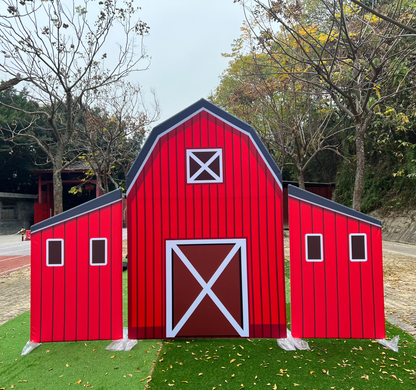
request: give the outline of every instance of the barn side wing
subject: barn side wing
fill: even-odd
[[[381,224],[378,220],[296,187],[289,186],[289,207],[291,286],[292,333],[294,337],[321,338],[385,338],[381,235]]]
[[[32,227],[31,255],[32,259],[31,294],[31,341],[36,342],[112,339],[122,338],[122,207],[121,190],[117,190],[44,221]]]

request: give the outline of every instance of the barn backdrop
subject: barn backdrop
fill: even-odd
[[[291,316],[293,337],[318,338],[385,338],[384,304],[382,258],[382,242],[381,221],[324,198],[293,186],[289,186],[290,257],[291,281]]]
[[[286,337],[286,313],[284,279],[282,193],[281,173],[252,127],[203,99],[153,129],[128,175],[127,183],[129,277],[129,338],[196,337]]]
[[[122,317],[122,193],[120,189],[90,201],[32,226],[31,255],[31,341],[36,342],[119,339],[123,337]]]

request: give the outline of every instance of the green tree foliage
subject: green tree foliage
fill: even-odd
[[[33,122],[31,118],[16,110],[0,105],[0,192],[37,193],[37,187],[34,178],[29,172],[37,168],[34,162],[39,155],[36,150],[21,140],[15,143],[6,142],[1,135],[1,129],[13,128],[19,130]],[[35,103],[29,101],[25,90],[18,92],[14,89],[9,89],[0,92],[0,101],[9,105],[13,104],[24,110],[30,110],[34,108]]]
[[[227,110],[254,127],[270,152],[287,177],[288,172],[293,171],[301,188],[305,188],[305,174],[317,158],[324,152],[330,151],[339,154],[339,133],[347,127],[343,114],[338,111],[328,95],[323,94],[321,90],[292,76],[286,72],[276,72],[276,67],[267,54],[254,50],[252,43],[253,38],[249,29],[244,27],[242,36],[234,43],[232,53],[227,55],[230,59],[229,67],[220,78],[220,84],[210,98],[213,102]],[[293,71],[299,65],[293,64]],[[282,53],[281,58],[287,59]]]
[[[366,139],[374,117],[388,101],[395,96],[412,88],[409,81],[414,70],[414,64],[410,60],[416,49],[416,37],[410,35],[396,23],[392,23],[346,0],[310,0],[306,1],[292,0],[266,1],[255,0],[243,2],[253,37],[253,44],[272,60],[276,73],[286,74],[300,82],[307,83],[319,89],[337,105],[339,111],[344,113],[355,126],[355,178],[353,198],[353,208],[360,210],[365,173]],[[382,1],[371,4],[385,15],[403,24],[412,24],[415,7],[414,1]]]
[[[41,116],[44,124],[42,137],[38,137],[29,131],[30,127],[19,129],[9,128],[8,136],[10,140],[24,139],[42,151],[51,163],[53,171],[54,213],[58,214],[63,211],[63,190],[61,172],[84,151],[74,148],[74,140],[76,128],[80,123],[85,109],[92,106],[98,90],[119,81],[132,73],[146,68],[149,63],[145,60],[145,67],[139,67],[139,62],[147,58],[140,41],[148,32],[148,26],[138,18],[139,8],[135,7],[132,1],[109,0],[97,2],[90,0],[75,0],[68,2],[61,0],[34,2],[36,1],[4,0],[7,11],[4,15],[0,15],[0,70],[17,82],[24,81],[30,94],[30,99],[39,103],[40,109],[25,111],[12,104],[6,106],[31,116],[36,123]],[[109,38],[117,35],[117,40]]]

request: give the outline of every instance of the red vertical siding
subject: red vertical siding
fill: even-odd
[[[292,333],[294,337],[327,338],[385,338],[382,274],[381,228],[368,223],[298,199],[289,197],[291,268],[291,287]],[[352,262],[349,258],[349,237],[350,233],[365,233],[367,237],[367,262]],[[323,234],[323,249],[324,257],[322,262],[307,262],[305,254],[305,236],[309,233]]]
[[[129,265],[134,263],[129,273],[130,298],[129,303],[129,335],[141,338],[165,337],[165,284],[166,240],[184,239],[247,238],[250,337],[284,337],[286,330],[286,311],[284,289],[284,277],[282,228],[282,192],[250,138],[212,115],[202,112],[160,137],[128,195],[129,231]],[[209,148],[223,148],[223,184],[186,184],[186,149]]]
[[[31,327],[30,340],[36,343],[40,343],[41,315],[41,309],[42,277],[42,237],[40,233],[32,234],[31,243]]]
[[[55,225],[33,233],[31,242],[32,262],[31,340],[36,342],[114,339],[122,338],[122,265],[121,261],[122,239],[122,208],[121,201],[59,223]],[[107,238],[107,266],[89,266],[89,238]],[[46,266],[46,245],[49,238],[64,239],[64,265],[56,267]]]

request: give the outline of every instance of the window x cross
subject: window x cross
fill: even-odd
[[[223,183],[222,166],[222,149],[187,149],[187,182],[191,184],[214,183]]]

